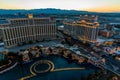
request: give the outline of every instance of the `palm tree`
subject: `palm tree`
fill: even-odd
[[[17,60],[19,61],[17,62],[22,62],[23,60],[22,59],[23,55],[18,55]]]
[[[77,78],[72,78],[72,80],[80,80]]]
[[[5,58],[8,58],[8,51],[4,51],[3,53],[5,56]]]
[[[0,66],[5,65],[9,63],[9,60],[7,59],[2,60],[0,62]],[[0,70],[1,72],[1,68]]]
[[[63,56],[64,54],[63,50],[60,54]]]
[[[52,49],[50,47],[49,49],[50,53],[52,53]]]
[[[80,80],[88,80],[83,76],[82,77],[81,75]]]
[[[34,42],[30,40],[29,43],[30,44],[32,44]]]
[[[72,54],[70,53],[66,56],[70,59],[72,59]]]
[[[84,63],[87,63],[88,62],[88,58],[87,57],[84,61]]]
[[[87,76],[87,80],[94,80],[94,78],[97,77],[92,74],[90,74]]]

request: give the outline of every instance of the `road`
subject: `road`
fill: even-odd
[[[79,51],[83,53],[80,54],[82,55],[93,61],[94,61],[94,65],[98,66],[99,65],[103,67],[103,68],[108,70],[118,75],[119,77],[120,75],[120,62],[117,62],[117,64],[115,59],[114,59],[110,56],[109,55],[104,57],[105,61],[105,64],[104,64],[101,62],[99,61],[102,61],[102,58],[100,54],[95,52],[92,48],[85,45],[77,40],[78,41],[74,41],[75,40],[69,37],[71,36],[66,36],[68,35],[63,32],[63,31],[59,31],[64,35],[64,37],[68,39],[67,41],[73,41],[71,42],[68,43],[72,43],[77,44],[78,48],[79,46]],[[70,39],[72,40],[69,40]]]
[[[38,46],[41,45],[50,47],[50,46],[55,44],[58,43],[59,45],[59,40],[54,40],[50,41],[45,41],[37,43],[29,44],[28,44],[21,46],[11,47],[13,48],[8,48],[8,49],[3,46],[0,46],[0,50],[1,52],[5,51],[14,52],[18,52],[22,49],[26,49],[34,46]]]

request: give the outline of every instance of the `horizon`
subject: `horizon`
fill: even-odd
[[[84,11],[95,12],[120,12],[120,4],[119,6],[120,1],[116,0],[110,0],[112,1],[108,0],[84,0],[86,1],[80,0],[71,0],[67,1],[61,0],[37,0],[36,1],[30,0],[24,0],[24,4],[21,0],[1,0],[0,3],[1,7],[0,5],[0,9],[4,9],[17,10],[15,9],[20,10],[24,10],[39,9],[53,8],[55,9],[70,10]]]
[[[102,13],[120,13],[120,11],[116,12],[111,12],[113,11],[109,12],[111,11],[107,12],[101,12],[93,11],[81,10],[70,9],[66,9],[54,8],[36,8],[32,9],[0,9],[1,10],[27,10],[25,11],[29,10],[33,10],[42,9],[55,9],[64,10],[68,10],[69,12],[69,10],[82,11],[89,12]]]

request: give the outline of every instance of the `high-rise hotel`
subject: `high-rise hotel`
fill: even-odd
[[[0,24],[0,28],[2,29],[3,37],[4,44],[6,48],[7,48],[19,45],[20,44],[26,43],[39,41],[46,40],[52,40],[56,38],[56,20],[52,18],[33,18],[32,14],[30,14],[29,13],[28,18],[20,18],[8,19],[8,22],[10,23],[4,24]]]
[[[68,21],[68,20],[64,22],[64,25],[65,33],[70,35],[74,38],[78,39],[85,42],[92,42],[92,43],[96,42],[98,34],[98,30],[99,24],[97,21],[98,17],[97,19],[97,16],[93,16],[83,15],[85,16],[80,16],[79,20],[75,20],[77,21],[73,20],[74,21],[71,20]]]

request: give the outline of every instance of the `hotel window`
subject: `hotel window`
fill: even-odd
[[[6,29],[4,29],[4,31],[5,37],[4,35],[6,41],[8,39],[7,36]]]
[[[7,41],[6,40],[6,45],[9,46],[9,42]]]
[[[31,18],[29,21],[29,25],[33,25],[33,20]]]

